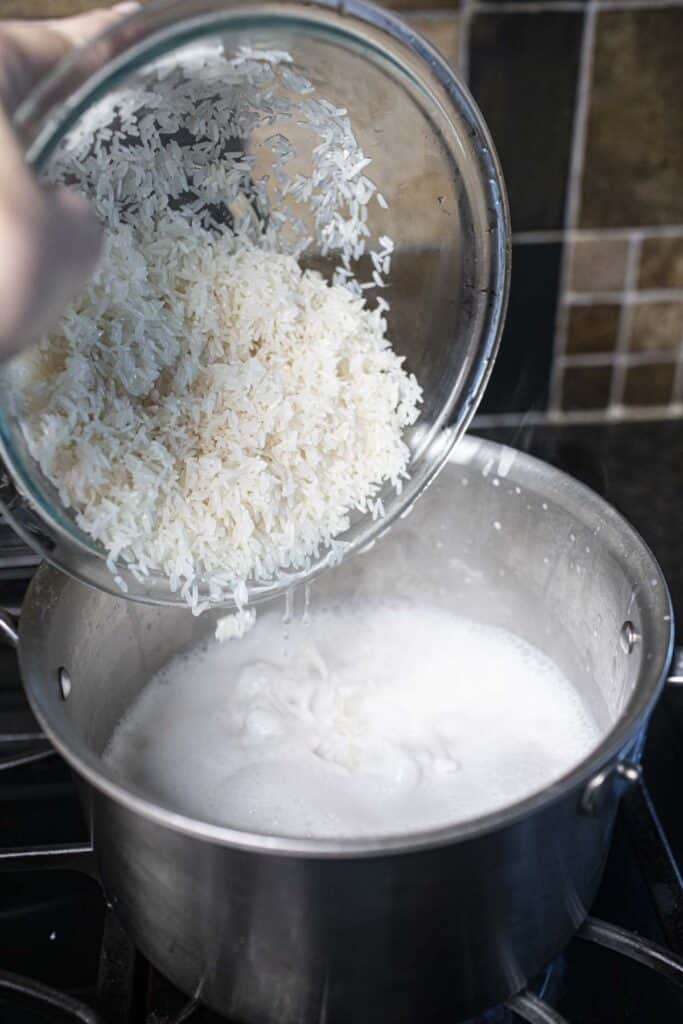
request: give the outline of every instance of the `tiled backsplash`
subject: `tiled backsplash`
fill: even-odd
[[[391,3],[455,65],[469,84],[489,124],[500,155],[509,191],[513,230],[513,270],[509,314],[498,362],[481,408],[483,416],[531,414],[563,419],[683,414],[683,1],[637,0],[461,0],[395,0]],[[92,6],[89,0],[0,0],[0,16],[57,16]]]
[[[496,3],[466,3],[461,10],[461,65],[489,123],[500,154],[509,191],[513,226],[512,305],[500,360],[482,410],[489,414],[537,412],[561,419],[683,414],[683,4],[630,0],[528,3],[502,0]]]
[[[480,104],[496,142],[509,191],[513,232],[512,287],[508,320],[498,362],[480,411],[484,415],[519,417],[519,413],[567,419],[683,414],[683,4],[653,0],[554,0],[481,2],[465,0],[458,9],[458,67]],[[453,8],[418,15],[418,27],[427,26],[437,47],[440,21],[454,17]]]

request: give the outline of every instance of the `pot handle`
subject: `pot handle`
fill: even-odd
[[[579,812],[585,815],[593,816],[597,814],[607,786],[615,782],[623,789],[642,780],[642,768],[639,762],[624,759],[607,766],[591,778],[585,786],[581,795],[579,805]],[[666,686],[675,688],[680,687],[683,692],[683,647],[677,647],[674,652],[666,682]]]

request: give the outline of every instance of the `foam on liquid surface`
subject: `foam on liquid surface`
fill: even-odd
[[[387,602],[350,604],[334,609],[315,609],[310,625],[294,620],[285,630],[277,610],[262,614],[246,637],[221,644],[213,639],[170,661],[149,683],[113,735],[104,757],[121,778],[142,788],[155,799],[193,817],[240,829],[286,836],[340,837],[410,832],[455,823],[501,807],[544,788],[583,758],[599,740],[598,726],[571,683],[547,656],[506,630],[472,622],[437,607]]]

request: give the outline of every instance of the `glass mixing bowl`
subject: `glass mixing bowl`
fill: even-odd
[[[385,513],[379,520],[356,511],[348,531],[340,537],[349,553],[369,544],[409,509],[435,475],[471,419],[484,390],[498,346],[507,301],[510,245],[507,204],[499,164],[480,112],[453,70],[422,37],[397,16],[360,0],[262,3],[246,0],[175,0],[151,3],[119,23],[63,63],[26,101],[16,116],[30,162],[39,176],[46,174],[64,144],[102,98],[113,99],[122,90],[148,82],[158,65],[184,48],[220,42],[229,54],[244,46],[288,51],[296,67],[329,102],[346,109],[359,144],[371,161],[367,173],[386,199],[386,210],[376,202],[367,211],[371,236],[391,236],[395,249],[385,297],[389,300],[388,336],[424,389],[420,420],[404,434],[411,453],[408,479],[399,495],[388,483],[380,494]],[[112,593],[120,593],[106,564],[106,551],[81,530],[29,453],[21,428],[21,413],[6,398],[16,381],[17,363],[2,370],[0,414],[0,449],[7,471],[0,487],[0,503],[11,524],[44,558],[77,579]],[[277,578],[249,583],[249,601],[257,602],[313,577],[338,558],[338,551],[326,550],[305,569],[284,571]],[[116,566],[131,599],[168,605],[183,602],[160,573],[140,581],[120,563]],[[307,261],[329,275],[339,259],[312,251]]]

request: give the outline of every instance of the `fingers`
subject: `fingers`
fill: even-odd
[[[8,114],[4,110],[0,103],[0,190],[4,189],[6,184],[10,185],[14,176],[23,176],[28,173],[25,162],[23,150],[16,136]],[[0,79],[3,66],[0,62]],[[0,48],[0,61],[2,60],[1,47]]]
[[[62,59],[70,49],[70,45],[64,37],[39,23],[34,27],[22,22],[0,23],[0,102],[9,113],[13,113],[18,105],[40,78]]]
[[[83,45],[127,14],[132,13],[140,8],[140,4],[134,0],[127,0],[108,9],[99,9],[67,18],[50,21],[43,24],[59,33],[72,46]]]
[[[26,164],[22,148],[15,135],[7,113],[0,107],[0,362],[40,337],[59,316],[64,307],[91,274],[98,260],[102,238],[102,229],[87,201],[81,196],[65,189],[47,190],[40,187]]]
[[[86,43],[111,26],[127,13],[139,8],[139,4],[126,2],[109,9],[99,9],[69,18],[35,22],[17,21],[0,22],[0,101],[11,114],[33,87],[47,73],[76,46]]]
[[[102,228],[85,198],[69,189],[43,190],[28,179],[18,183],[9,195],[0,182],[0,359],[4,360],[35,340],[48,330],[96,267],[102,244]]]
[[[100,10],[58,21],[0,23],[0,362],[37,339],[50,328],[93,271],[99,258],[103,236],[102,228],[86,199],[77,193],[63,188],[50,190],[39,187],[26,163],[22,148],[12,128],[11,114],[39,79],[53,68],[73,47],[87,42],[139,5],[125,2],[110,10]]]

